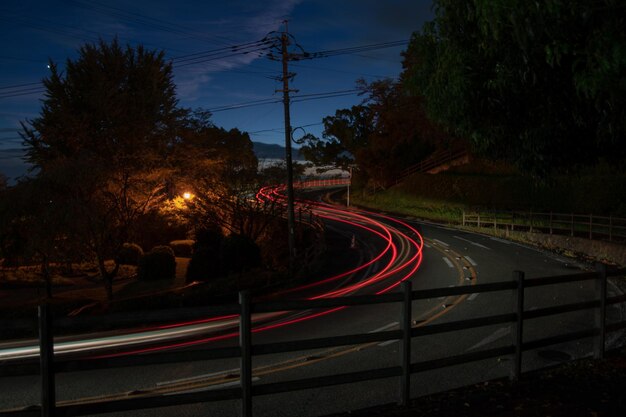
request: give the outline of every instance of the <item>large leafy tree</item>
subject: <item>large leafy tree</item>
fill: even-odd
[[[66,199],[68,207],[74,208],[73,219],[81,224],[81,239],[96,257],[109,299],[112,295],[112,280],[119,266],[107,267],[104,260],[115,258],[123,243],[133,237],[135,221],[152,207],[160,193],[165,172],[163,162],[170,152],[182,113],[177,107],[171,64],[165,61],[163,52],[148,51],[142,47],[124,47],[115,40],[109,43],[88,44],[80,48],[77,60],[66,60],[64,72],[55,63],[51,63],[51,75],[44,80],[46,91],[40,116],[22,125],[28,159],[38,170],[38,175],[54,182],[60,198]]]
[[[531,2],[519,0],[435,0],[436,19],[413,36],[405,57],[404,82],[412,92],[425,98],[429,115],[456,133],[471,139],[477,150],[491,157],[510,161],[523,170],[542,177],[556,170],[567,170],[577,165],[594,163],[600,158],[617,161],[626,157],[626,144],[623,139],[626,132],[626,34],[623,29],[626,24],[623,2],[611,0],[588,1],[584,0]]]
[[[307,159],[317,164],[325,164],[334,163],[345,168],[351,164],[356,164],[362,177],[375,187],[385,186],[397,176],[401,170],[415,163],[427,155],[435,147],[445,139],[441,131],[427,119],[421,101],[421,97],[408,94],[401,84],[386,79],[368,84],[360,80],[356,83],[362,90],[366,98],[361,104],[348,109],[337,110],[334,116],[324,118],[324,130],[322,140],[311,136],[306,136],[306,142],[301,151]]]
[[[186,191],[192,192],[194,198],[185,203],[186,210],[181,211],[192,227],[200,231],[218,227],[230,234],[242,235],[256,241],[261,231],[266,207],[262,207],[253,197],[259,188],[258,161],[253,151],[253,146],[248,134],[235,129],[227,130],[215,126],[211,123],[208,112],[194,111],[186,119],[186,124],[179,132],[178,139],[173,158],[175,170],[175,182],[186,190],[178,190],[176,194]]]

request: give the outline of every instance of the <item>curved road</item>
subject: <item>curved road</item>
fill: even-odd
[[[411,279],[414,289],[432,288],[509,280],[513,270],[525,270],[527,278],[570,273],[581,268],[564,258],[503,240],[464,232],[411,219],[397,219],[385,215],[353,210],[346,214],[335,207],[316,205],[316,212],[326,220],[328,226],[344,236],[346,246],[354,244],[365,254],[362,267],[338,277],[329,277],[320,284],[301,288],[293,294],[283,295],[338,296],[356,293],[394,291],[401,280]],[[238,359],[215,362],[154,366],[64,374],[57,376],[57,390],[59,401],[117,393],[126,396],[148,391],[161,393],[213,389],[238,383],[233,378],[238,371]],[[397,341],[289,354],[254,357],[254,381],[271,382],[397,365],[399,361]],[[397,400],[398,380],[390,379],[266,397],[254,397],[254,416],[313,416],[391,402]],[[254,343],[260,343],[397,329],[400,305],[376,305],[349,308],[301,321],[308,313],[280,316],[279,323],[292,323],[286,327],[269,325],[265,331],[254,334]],[[413,306],[415,326],[512,311],[512,301],[509,292],[416,301]],[[447,334],[413,339],[412,361],[420,361],[497,346],[510,341],[511,327],[500,325]],[[507,357],[416,375],[411,379],[413,396],[507,375],[510,365]],[[38,394],[34,377],[0,378],[0,409],[37,403]],[[593,287],[577,283],[566,289],[546,287],[527,296],[526,310],[560,302],[593,298]],[[556,360],[585,355],[591,350],[590,343],[579,343],[528,354],[524,363],[525,369],[551,364]],[[546,334],[556,327],[561,331],[573,330],[594,320],[591,314],[580,313],[567,315],[526,330],[530,339]],[[211,413],[215,415],[237,415],[238,402],[177,406],[177,415],[190,416]],[[123,415],[169,415],[170,409],[131,412]],[[232,343],[229,339],[213,342],[217,346]]]

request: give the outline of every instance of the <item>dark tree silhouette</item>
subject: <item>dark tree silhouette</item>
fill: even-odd
[[[108,270],[104,260],[114,259],[124,243],[132,237],[136,220],[153,206],[160,193],[164,177],[163,163],[174,141],[176,129],[184,112],[177,108],[171,63],[165,61],[163,52],[148,51],[142,47],[123,47],[115,40],[109,43],[88,44],[80,48],[77,60],[67,60],[64,71],[60,72],[56,64],[50,62],[51,76],[43,80],[46,91],[40,116],[23,124],[23,136],[27,151],[27,158],[38,170],[40,176],[50,176],[60,191],[59,196],[73,202],[67,206],[74,208],[73,218],[81,224],[83,243],[94,253],[109,297],[112,298],[112,281],[118,270],[119,264]],[[64,166],[64,175],[47,175]]]

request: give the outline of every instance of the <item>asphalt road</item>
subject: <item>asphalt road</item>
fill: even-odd
[[[418,271],[410,277],[414,290],[510,280],[514,270],[523,270],[528,278],[572,273],[581,269],[579,265],[561,257],[506,241],[415,221],[409,221],[424,237],[423,261]],[[61,374],[57,378],[57,396],[60,401],[115,392],[131,395],[138,390],[146,390],[203,379],[220,381],[224,373],[237,373],[238,360],[222,360],[212,362],[154,366]],[[390,341],[366,346],[255,357],[253,361],[255,383],[265,383],[317,376],[332,378],[332,374],[398,365],[399,361],[398,342]],[[392,402],[398,399],[398,380],[388,379],[264,397],[254,397],[254,416],[316,416]],[[400,314],[400,305],[376,305],[350,308],[295,325],[255,334],[253,343],[259,343],[396,329]],[[419,325],[511,312],[514,306],[510,291],[454,298],[414,301],[414,321]],[[413,339],[412,362],[443,357],[507,344],[511,342],[512,328],[506,324]],[[508,375],[511,364],[508,356],[452,368],[418,374],[412,377],[411,396],[422,395],[497,377]],[[576,283],[571,285],[528,290],[525,308],[529,310],[559,303],[593,299],[593,285]],[[38,383],[36,377],[0,378],[0,409],[38,403]],[[239,404],[234,401],[214,404],[201,404],[115,414],[127,416],[187,416],[206,415],[229,416],[239,414]],[[575,330],[593,323],[592,312],[562,315],[526,325],[525,341],[553,333]],[[589,340],[526,353],[524,363],[525,370],[551,365],[555,362],[589,354],[592,348]],[[352,234],[356,236],[357,247],[364,252],[363,259],[370,257],[380,249],[381,242],[348,225],[333,223],[331,227],[338,229],[350,243]],[[382,259],[366,271],[372,273],[386,261]],[[609,315],[622,313],[609,310]]]

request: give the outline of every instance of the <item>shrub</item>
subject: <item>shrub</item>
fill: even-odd
[[[220,247],[224,238],[221,232],[218,228],[203,228],[195,231],[195,241],[193,245],[193,254],[188,266],[186,273],[187,282],[196,281],[208,281],[221,275],[222,271],[220,264]]]
[[[232,272],[238,273],[261,265],[261,259],[260,250],[257,244],[246,236],[233,234],[223,240],[221,250],[221,264],[223,272],[227,273]]]
[[[224,237],[220,230],[215,228],[206,228],[195,231],[195,236],[194,251],[198,250],[201,248],[206,248],[212,250],[217,253],[220,249],[221,244]]]
[[[221,272],[219,256],[219,252],[207,247],[201,247],[194,251],[187,268],[186,277],[187,282],[198,281],[207,281],[220,276]]]
[[[176,240],[169,243],[176,257],[184,257],[188,258],[192,256],[193,252],[193,246],[194,242],[191,240]]]
[[[173,250],[168,246],[156,246],[149,252],[140,259],[138,271],[138,279],[146,281],[152,281],[170,279],[175,279],[176,263]]]
[[[118,255],[118,263],[122,265],[133,265],[137,266],[139,264],[140,260],[144,253],[142,248],[138,245],[134,243],[124,243]]]

